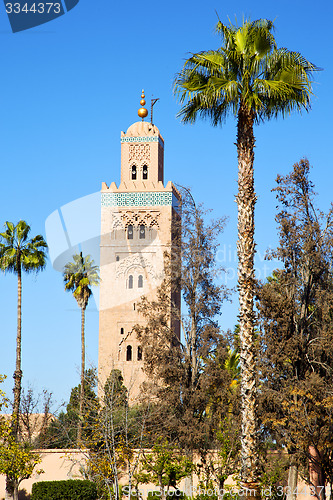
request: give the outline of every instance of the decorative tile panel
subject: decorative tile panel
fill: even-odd
[[[178,201],[172,192],[139,192],[137,193],[102,193],[101,202],[102,206],[106,207],[108,206],[113,207],[132,206],[130,207],[141,206],[178,206]]]
[[[163,142],[159,136],[135,136],[133,137],[122,137],[121,139],[121,143],[133,143],[152,142],[159,142],[164,148],[164,144]]]

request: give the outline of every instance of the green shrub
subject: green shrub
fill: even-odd
[[[65,480],[61,481],[41,481],[32,485],[32,495],[31,500],[97,500],[97,490],[96,486],[93,482],[85,480]]]

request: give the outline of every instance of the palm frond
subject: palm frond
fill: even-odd
[[[72,256],[73,260],[69,262],[64,266],[63,279],[65,286],[65,290],[73,292],[73,295],[77,302],[80,308],[85,308],[87,306],[90,296],[92,295],[91,286],[97,286],[100,280],[99,278],[98,267],[91,258],[91,255],[84,256],[81,251],[80,254],[76,254]]]
[[[220,20],[215,29],[222,37],[224,44],[218,49],[194,54],[186,61],[182,70],[175,78],[174,91],[182,105],[179,115],[183,122],[194,122],[198,116],[211,119],[214,125],[221,124],[229,111],[236,115],[241,102],[249,109],[257,122],[274,117],[280,114],[284,115],[294,110],[300,111],[309,109],[312,92],[312,84],[313,72],[320,70],[300,54],[283,48],[278,49],[273,35],[274,25],[272,21],[263,19],[253,21],[245,20],[240,27],[231,24],[227,27]]]
[[[216,32],[221,35],[222,39],[225,43],[225,46],[230,48],[230,49],[234,48],[235,44],[234,43],[234,32],[235,32],[237,28],[230,23],[229,22],[229,27],[225,25],[220,21],[219,21],[216,26]]]
[[[4,271],[12,272],[17,274],[20,267],[27,272],[37,272],[43,269],[46,264],[46,259],[47,245],[42,235],[38,235],[29,240],[30,227],[25,221],[21,220],[16,225],[8,221],[5,223],[6,231],[0,234],[0,268]]]

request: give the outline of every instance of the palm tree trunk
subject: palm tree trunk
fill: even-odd
[[[256,388],[256,366],[254,328],[254,256],[255,252],[254,235],[254,211],[256,200],[254,189],[254,169],[253,171],[255,141],[253,131],[254,115],[241,103],[238,115],[238,132],[237,139],[238,161],[238,194],[236,199],[238,207],[238,239],[237,243],[238,261],[239,320],[240,330],[240,349],[242,420],[241,453],[242,466],[241,471],[241,481],[244,488],[244,497],[248,498],[247,489],[258,489],[257,413]]]
[[[78,431],[77,440],[79,446],[81,444],[82,436],[83,409],[84,397],[84,389],[85,367],[85,307],[82,307],[81,310],[81,384],[80,391],[79,412],[79,416]]]
[[[21,392],[21,382],[22,378],[21,363],[21,305],[22,291],[21,270],[21,266],[22,265],[18,264],[18,290],[17,313],[17,328],[16,351],[16,365],[14,374],[13,379],[14,377],[14,399],[12,419],[12,430],[15,441],[18,438],[19,422],[20,400]]]
[[[21,364],[21,318],[22,288],[22,273],[20,260],[20,256],[18,255],[17,269],[18,283],[17,317],[17,328],[16,351],[16,362],[15,371],[13,376],[14,380],[14,398],[11,427],[13,438],[18,442],[20,406],[21,386],[22,375]],[[6,475],[6,499],[18,499],[18,487],[16,482],[12,481],[10,477]]]

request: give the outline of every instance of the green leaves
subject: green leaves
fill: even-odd
[[[18,483],[23,479],[30,477],[36,464],[41,463],[41,458],[36,452],[32,452],[30,448],[26,444],[16,442],[15,437],[11,428],[11,420],[2,414],[0,417],[0,474],[5,474],[12,480]],[[0,411],[5,407],[7,407],[8,401],[4,393],[0,389]],[[4,381],[4,376],[0,375],[0,383]]]
[[[193,469],[193,464],[188,458],[183,455],[170,444],[167,439],[162,440],[160,437],[154,445],[152,449],[152,453],[147,454],[143,453],[140,465],[141,467],[140,471],[136,476],[138,482],[145,484],[151,482],[157,486],[177,487],[177,484],[181,479],[190,475]]]
[[[82,253],[73,255],[73,261],[66,264],[64,268],[63,277],[66,291],[72,291],[75,298],[80,308],[86,308],[89,298],[92,293],[90,286],[97,286],[99,282],[98,266],[94,265],[94,262],[88,254],[85,258]]]
[[[244,21],[240,27],[232,25],[226,26],[219,22],[216,29],[222,37],[224,43],[219,49],[193,54],[186,62],[182,70],[175,79],[175,92],[183,106],[179,114],[184,122],[194,122],[197,116],[208,118],[215,125],[221,124],[230,110],[236,117],[241,103],[253,113],[256,122],[294,111],[308,110],[312,91],[312,73],[319,69],[297,52],[291,52],[286,49],[278,49],[272,32],[274,26],[270,20],[260,19],[255,21]]]
[[[8,222],[8,220],[5,224],[7,227],[7,231],[5,232],[13,233],[14,231],[14,224],[12,222]],[[22,221],[21,220],[19,224],[23,222],[24,221]]]
[[[248,47],[248,25],[244,24],[241,28],[237,30],[234,36],[236,50],[241,53],[244,53],[246,48]]]
[[[44,499],[53,500],[63,498],[71,498],[79,500],[96,500],[98,496],[97,493],[96,484],[91,481],[85,480],[79,480],[67,479],[69,480],[45,481],[35,482],[32,486],[32,499],[35,500],[46,500]]]
[[[25,272],[37,272],[43,269],[46,264],[46,257],[47,245],[42,235],[38,235],[29,240],[30,227],[25,221],[20,220],[16,226],[11,222],[5,222],[6,231],[0,234],[0,270],[7,271],[17,274],[21,266]]]
[[[5,444],[2,444],[0,448],[0,473],[5,474],[10,478],[18,482],[23,479],[26,479],[30,477],[34,469],[36,464],[40,463],[41,459],[39,455],[31,450],[23,444],[16,442],[13,438],[9,436]]]
[[[271,51],[272,47],[272,41],[266,32],[263,37],[263,35],[260,30],[255,37],[254,40],[253,44],[254,54],[257,58],[261,58],[266,55]]]

